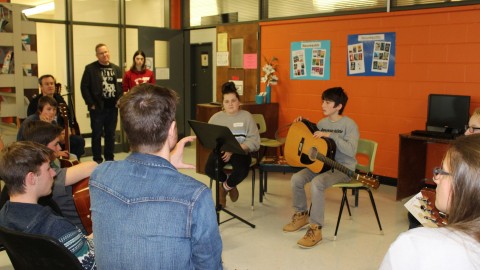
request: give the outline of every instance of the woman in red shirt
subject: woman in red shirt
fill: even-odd
[[[145,52],[139,50],[134,53],[133,59],[133,63],[129,70],[125,74],[122,81],[123,89],[124,92],[128,92],[132,88],[137,85],[144,83],[149,83],[154,84],[155,80],[154,75],[152,71],[146,68],[145,61]]]

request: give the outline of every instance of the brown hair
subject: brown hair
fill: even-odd
[[[4,148],[0,154],[0,175],[4,181],[10,195],[17,194],[21,194],[25,193],[25,179],[28,173],[32,172],[38,175],[40,167],[46,162],[50,162],[56,158],[54,152],[45,146],[34,142],[24,141],[19,142],[15,142]]]
[[[455,140],[447,152],[446,157],[449,161],[450,173],[452,176],[452,190],[450,198],[450,205],[448,222],[450,227],[463,232],[480,242],[480,200],[478,199],[480,196],[480,134],[472,134],[474,135],[460,137]]]
[[[132,151],[146,153],[153,153],[159,151],[163,146],[168,136],[168,131],[171,124],[175,119],[176,108],[178,100],[177,94],[173,90],[160,86],[149,84],[142,84],[132,88],[128,93],[122,96],[119,102],[121,121],[127,135]]]

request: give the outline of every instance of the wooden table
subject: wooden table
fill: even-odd
[[[396,199],[400,200],[415,194],[419,192],[424,186],[426,176],[427,154],[427,149],[428,145],[439,145],[446,148],[453,140],[432,138],[427,137],[415,136],[408,134],[400,134],[398,166],[398,178]],[[436,159],[441,160],[442,156],[436,157]]]

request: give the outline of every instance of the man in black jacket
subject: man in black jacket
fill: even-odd
[[[103,162],[101,143],[101,137],[103,131],[105,136],[104,153],[105,160],[114,160],[114,155],[115,133],[118,115],[117,102],[123,93],[121,85],[121,80],[122,76],[120,68],[116,65],[110,62],[110,57],[108,47],[104,44],[100,43],[95,47],[96,55],[98,60],[86,66],[81,81],[81,92],[89,111],[92,131],[92,148],[93,160],[99,163]]]

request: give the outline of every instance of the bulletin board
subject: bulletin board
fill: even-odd
[[[348,36],[347,57],[347,76],[395,76],[395,54],[396,44],[395,42],[396,36],[394,32],[388,32],[384,33],[360,34]]]
[[[295,80],[330,80],[330,40],[320,40],[318,41],[312,41],[292,42],[291,45],[290,74],[290,79]]]

